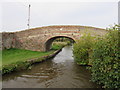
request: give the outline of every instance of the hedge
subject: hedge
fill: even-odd
[[[114,29],[108,33],[105,37],[106,38],[103,38],[99,40],[97,41],[99,42],[96,42],[93,52],[93,61],[91,70],[92,74],[92,80],[93,82],[97,82],[99,84],[103,85],[104,88],[120,88],[120,46],[119,41],[120,43],[119,34],[120,32],[116,29]]]
[[[91,57],[92,49],[96,40],[96,37],[93,37],[89,34],[84,34],[83,37],[82,37],[77,41],[76,42],[73,47],[74,60],[78,63],[76,64],[84,65],[91,64],[90,59],[91,61]]]
[[[120,42],[119,44],[120,40],[119,38],[120,30],[119,32],[118,27],[116,24],[116,26],[109,30],[109,31],[105,36],[101,37],[96,37],[92,38],[92,36],[88,35],[83,36],[80,40],[79,39],[75,45],[74,43],[73,51],[74,57],[76,62],[81,65],[88,64],[91,60],[92,68],[91,66],[92,81],[102,85],[104,89],[105,88],[120,88]]]

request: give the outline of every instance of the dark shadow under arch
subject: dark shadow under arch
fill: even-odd
[[[75,40],[73,38],[65,36],[55,36],[57,37],[53,37],[49,39],[45,42],[45,51],[49,51],[51,47],[52,43],[55,39],[63,37],[68,38],[74,41],[75,43]]]

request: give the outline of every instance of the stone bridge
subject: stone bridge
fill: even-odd
[[[2,35],[2,49],[17,48],[30,50],[35,51],[45,51],[49,50],[52,43],[56,38],[62,37],[66,37],[71,39],[75,41],[79,39],[83,34],[83,33],[87,33],[89,32],[93,35],[104,35],[107,31],[104,29],[92,27],[86,26],[70,25],[62,25],[58,26],[47,26],[25,30],[17,32],[3,32]]]

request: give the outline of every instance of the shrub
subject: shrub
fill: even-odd
[[[90,54],[92,51],[93,46],[95,42],[95,37],[93,37],[89,34],[85,34],[77,41],[76,42],[73,47],[73,50],[74,58],[77,63],[77,64],[84,65],[88,64],[90,59],[91,59],[91,54]]]
[[[99,83],[97,84],[102,84],[104,88],[120,88],[120,52],[119,48],[120,50],[119,44],[120,40],[118,34],[120,33],[116,28],[112,28],[114,29],[108,33],[105,37],[106,38],[102,38],[97,41],[99,42],[96,42],[93,52],[93,60],[95,61],[93,61],[91,70],[92,72],[92,81]]]
[[[92,81],[102,85],[104,89],[105,88],[120,88],[120,42],[119,36],[120,32],[118,29],[119,26],[116,25],[116,26],[108,30],[110,31],[104,36],[95,38],[90,36],[91,35],[85,35],[76,42],[78,43],[74,44],[73,52],[75,60],[78,64],[88,64],[88,63],[90,60],[92,65],[91,69],[92,77]]]

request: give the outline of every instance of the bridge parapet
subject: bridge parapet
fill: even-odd
[[[44,51],[46,50],[46,46],[49,46],[45,44],[47,43],[46,42],[51,39],[52,39],[50,43],[47,44],[51,44],[54,39],[60,37],[67,37],[73,39],[74,41],[80,38],[80,35],[81,37],[83,33],[91,33],[93,35],[103,35],[108,32],[107,30],[93,27],[73,25],[61,25],[59,26],[47,26],[38,28],[28,29],[30,30],[25,30],[17,32],[9,33],[2,33],[2,38],[3,36],[2,43],[3,49],[13,48],[17,48],[30,50],[35,51]]]

